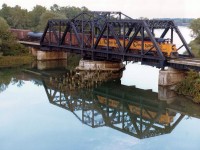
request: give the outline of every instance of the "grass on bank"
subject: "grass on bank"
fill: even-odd
[[[14,67],[30,64],[35,60],[35,57],[34,57],[30,55],[26,55],[24,56],[1,56],[0,59],[0,68],[13,67]]]

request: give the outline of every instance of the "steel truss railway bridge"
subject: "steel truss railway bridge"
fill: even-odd
[[[83,58],[88,59],[97,60],[120,61],[129,61],[140,62],[146,65],[155,66],[159,68],[163,68],[167,66],[177,69],[192,69],[200,71],[200,60],[195,59],[183,36],[178,28],[172,20],[144,20],[134,19],[120,12],[98,12],[83,12],[72,19],[57,19],[49,20],[45,29],[42,37],[40,41],[41,50],[46,51],[64,51],[72,53],[80,54]],[[174,38],[175,34],[180,39],[181,43],[180,47],[176,48],[179,50],[183,48],[186,50],[186,55],[180,54],[179,53],[178,58],[174,59],[165,57],[161,49],[157,40],[159,38],[168,38],[169,42],[174,43]],[[137,50],[137,53],[131,50],[130,47],[134,40],[138,40],[138,36],[141,43],[141,48]],[[113,39],[116,45],[114,49],[108,42],[104,47],[100,46],[100,41],[103,37],[107,41],[109,41],[109,37]],[[154,45],[147,50],[144,50],[145,38],[148,37],[148,40]],[[155,33],[159,30],[163,33],[159,37],[155,37]]]

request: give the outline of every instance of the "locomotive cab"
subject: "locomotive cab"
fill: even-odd
[[[157,41],[159,44],[160,48],[166,57],[175,58],[179,57],[178,56],[178,54],[177,49],[175,44],[171,43],[170,39],[163,39],[162,41],[160,37],[158,41]],[[160,42],[161,41],[163,42]]]
[[[178,56],[176,45],[172,43],[170,39],[159,38],[155,38],[157,43],[165,57],[172,58],[177,58]],[[106,36],[105,37],[103,36],[100,40],[98,46],[103,47],[101,48],[106,48],[107,45],[109,45],[109,47],[113,49],[118,48],[118,46],[114,37],[110,36],[108,40]],[[140,53],[142,46],[142,41],[140,35],[134,39],[130,47],[130,51],[136,53]],[[152,53],[156,53],[156,49],[151,41],[149,37],[145,37],[144,42],[144,51],[149,52],[151,49]],[[125,45],[127,45],[129,41],[129,40],[126,36],[125,41]],[[121,45],[123,45],[123,40],[121,37],[120,40]],[[95,43],[97,38],[95,36],[94,41]]]

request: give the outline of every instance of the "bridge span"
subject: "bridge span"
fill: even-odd
[[[172,20],[141,20],[133,19],[120,12],[83,12],[72,19],[57,19],[49,20],[40,41],[41,50],[46,51],[64,51],[79,54],[86,59],[97,60],[120,61],[129,61],[140,62],[146,65],[155,66],[159,68],[163,68],[167,66],[178,69],[192,69],[200,71],[200,65],[199,60],[195,59],[183,36],[178,28]],[[180,48],[177,46],[174,40],[175,34],[181,42]],[[178,51],[183,48],[187,51],[184,55],[179,53]],[[162,32],[157,38],[155,34],[158,30]]]

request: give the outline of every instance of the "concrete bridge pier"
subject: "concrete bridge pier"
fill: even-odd
[[[169,67],[167,70],[160,70],[159,75],[159,80],[158,84],[161,86],[168,86],[175,85],[181,81],[185,78],[185,73],[186,72],[175,69]]]
[[[166,69],[168,70],[160,70],[159,75],[159,80],[158,85],[159,83],[158,95],[158,99],[164,101],[168,102],[166,103],[171,103],[176,97],[177,95],[175,91],[175,88],[178,83],[182,81],[185,77],[185,72],[183,71],[178,70],[171,68]]]
[[[125,68],[125,65],[121,62],[115,62],[105,61],[101,61],[87,60],[81,59],[79,63],[79,66],[76,67],[77,70],[89,70],[96,71],[94,70],[109,71],[117,71],[121,70]]]
[[[49,51],[51,52],[47,51],[49,52],[45,51],[42,51],[38,50],[37,53],[37,60],[43,61],[46,60],[62,60],[67,59],[67,53],[62,51]]]
[[[65,68],[67,64],[67,54],[66,52],[58,51],[60,52],[56,51],[47,52],[45,51],[41,51],[38,49],[33,47],[29,47],[29,49],[32,54],[33,55],[37,57],[37,63],[34,65],[40,70],[50,69],[59,68]]]

